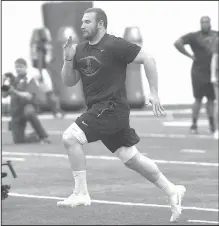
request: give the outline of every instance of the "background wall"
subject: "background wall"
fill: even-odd
[[[214,1],[203,2],[199,1],[181,2],[173,2],[169,1],[161,2],[124,2],[104,2],[94,1],[94,6],[102,8],[107,13],[109,22],[108,32],[118,36],[123,36],[124,29],[128,26],[139,26],[143,37],[144,43],[147,49],[156,57],[159,74],[159,87],[161,99],[163,104],[189,103],[193,102],[190,81],[190,72],[191,60],[178,53],[173,46],[173,42],[180,36],[188,32],[198,30],[200,17],[204,15],[209,15],[212,20],[212,28],[218,30],[218,2]],[[18,57],[23,57],[29,60],[29,44],[31,33],[34,28],[43,26],[41,14],[41,5],[45,2],[41,1],[26,2],[26,1],[15,2],[11,1],[2,1],[2,72],[13,71],[13,62]],[[145,92],[148,93],[148,86],[144,74],[142,75],[145,87]]]

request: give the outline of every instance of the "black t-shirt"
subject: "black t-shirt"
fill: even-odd
[[[206,76],[202,78],[199,78],[207,81],[208,79],[210,82],[210,67],[212,55],[213,44],[218,36],[218,32],[213,30],[210,31],[210,32],[206,34],[201,31],[193,32],[187,34],[181,37],[183,40],[185,44],[189,44],[194,54],[196,59],[197,60],[193,62],[193,70],[198,72],[197,73],[193,73],[199,76]],[[199,73],[199,72],[203,72],[204,73]]]
[[[125,41],[124,39],[113,36],[114,35],[105,34],[98,44],[90,45],[88,41],[81,43],[77,45],[76,52],[74,60],[75,69],[77,69],[80,73],[81,78],[83,86],[83,89],[87,106],[90,107],[91,105],[105,100],[112,99],[124,101],[124,103],[127,103],[125,92],[125,88],[126,72],[127,64],[131,63],[136,57],[140,51],[141,47],[135,44]]]

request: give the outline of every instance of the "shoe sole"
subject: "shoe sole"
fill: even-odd
[[[183,199],[185,195],[186,190],[185,186],[180,186],[179,191],[177,193],[178,205],[176,206],[180,207],[180,209],[176,217],[175,216],[173,221],[172,217],[171,215],[170,222],[177,222],[179,218],[182,213],[182,209],[181,204]]]
[[[67,205],[68,204],[57,203],[57,206],[60,207],[69,207],[73,208],[79,206],[84,206],[82,205],[86,206],[90,206],[91,204],[91,202],[85,202],[87,203],[82,203],[75,205],[69,205],[71,204]]]

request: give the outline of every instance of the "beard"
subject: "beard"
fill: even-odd
[[[83,36],[85,40],[92,41],[98,32],[98,30],[96,26],[95,28],[90,31],[85,31],[87,32],[83,33]]]
[[[211,26],[207,27],[202,27],[202,32],[205,33],[209,33],[211,29]]]

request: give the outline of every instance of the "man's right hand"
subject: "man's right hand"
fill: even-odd
[[[64,46],[64,60],[71,61],[72,61],[75,55],[76,51],[76,44],[73,45],[73,41],[71,36],[70,36],[67,41],[65,45]]]

